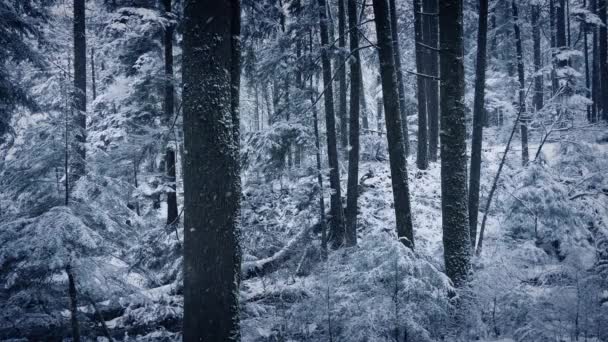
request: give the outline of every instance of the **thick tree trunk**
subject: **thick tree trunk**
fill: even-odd
[[[73,4],[74,16],[73,30],[74,40],[74,106],[75,112],[74,125],[75,135],[74,150],[76,153],[72,155],[72,180],[70,183],[72,184],[86,174],[86,150],[85,146],[86,140],[86,46],[85,19],[85,0],[74,0]]]
[[[453,282],[456,287],[461,287],[466,283],[470,265],[471,253],[467,203],[466,120],[464,94],[465,89],[463,57],[463,0],[440,0],[439,5],[440,47],[441,51],[440,70],[442,77],[440,85],[441,103],[441,182],[443,242],[446,273]]]
[[[394,55],[389,18],[389,9],[386,0],[373,0],[374,17],[378,46],[383,98],[386,120],[387,135],[394,203],[398,238],[407,246],[414,248],[414,239],[409,194],[408,178],[402,128],[398,102],[398,85],[394,60]]]
[[[543,106],[543,75],[539,73],[542,68],[541,42],[540,25],[539,21],[541,10],[540,5],[532,5],[531,14],[531,18],[533,41],[534,69],[536,75],[534,79],[534,108],[537,112],[541,110]]]
[[[430,162],[436,162],[438,157],[439,135],[439,85],[437,80],[426,78],[426,92],[425,97],[427,102],[428,134],[428,154]],[[433,48],[437,48],[439,35],[438,24],[438,17],[435,15],[428,15],[425,19],[427,29],[428,39],[425,40],[425,44]],[[428,50],[427,65],[426,70],[429,75],[439,77],[439,56],[436,51]],[[437,0],[424,0],[423,5],[424,12],[430,14],[437,13]]]
[[[164,112],[165,116],[164,121],[170,126],[174,115],[174,93],[173,70],[173,50],[172,48],[173,26],[169,25],[165,28],[164,37],[165,76]],[[176,224],[178,219],[178,212],[176,191],[175,152],[172,148],[167,148],[165,152],[165,160],[167,180],[171,183],[170,187],[174,190],[167,193],[167,224]],[[171,13],[171,0],[163,0],[166,15]]]
[[[601,119],[608,121],[608,29],[607,27],[608,23],[607,18],[608,0],[598,0],[598,5],[599,16],[604,25],[601,26],[599,30],[599,47],[600,81],[600,90],[599,97],[601,104]]]
[[[393,47],[394,61],[397,79],[399,102],[399,111],[401,118],[401,128],[403,132],[403,140],[406,156],[409,155],[409,132],[407,124],[407,115],[405,97],[405,88],[403,78],[399,38],[398,27],[398,18],[395,0],[389,0],[390,23],[391,31],[391,36]]]
[[[525,88],[525,79],[523,55],[521,36],[519,24],[519,18],[518,7],[516,1],[518,0],[512,0],[512,11],[517,57],[517,66],[519,85],[519,106],[522,113],[521,128],[522,165],[526,165],[529,161],[528,140],[528,134],[527,123],[528,119],[526,115]]]
[[[325,87],[324,97],[325,103],[326,125],[327,137],[328,160],[330,171],[330,187],[332,192],[330,198],[331,222],[330,239],[334,248],[336,248],[342,245],[345,237],[344,214],[341,199],[341,195],[339,165],[337,150],[337,144],[335,124],[331,62],[327,51],[327,47],[329,43],[327,22],[326,15],[326,4],[325,0],[318,0],[320,23],[320,32],[322,49],[321,53],[321,57],[323,73],[323,83]]]
[[[487,30],[488,0],[479,0],[479,17],[478,26],[477,49],[475,91],[474,103],[473,124],[472,144],[471,153],[471,165],[469,181],[469,197],[468,199],[469,213],[470,237],[472,246],[475,247],[477,229],[478,213],[479,208],[481,160],[483,137],[483,130],[485,95]]]
[[[340,143],[342,151],[346,154],[348,146],[348,138],[347,125],[348,119],[347,114],[347,90],[346,71],[346,67],[340,67],[338,71],[339,87],[339,114],[338,114],[340,121]],[[345,0],[338,0],[338,45],[342,53],[346,47],[346,19]],[[345,61],[343,57],[339,57],[339,66],[343,65]]]
[[[428,168],[428,147],[427,118],[426,81],[422,75],[417,75],[417,99],[418,117],[417,156],[416,161],[418,169],[425,170]],[[423,22],[421,0],[413,0],[414,16],[415,40],[416,69],[419,74],[426,74],[427,72],[424,67],[426,54],[421,45],[423,43]]]
[[[72,341],[76,342],[80,342],[80,330],[78,318],[78,307],[77,294],[74,276],[72,270],[71,265],[66,265],[66,271],[68,278],[68,288],[70,304],[71,321],[72,337]]]
[[[362,80],[361,73],[360,56],[358,51],[359,47],[359,36],[357,28],[358,22],[358,17],[357,4],[356,0],[348,0],[348,8],[350,47],[353,60],[350,64],[350,71],[351,85],[349,129],[349,145],[350,143],[349,156],[347,195],[346,226],[346,242],[348,246],[353,246],[357,244],[357,213],[359,169],[359,135],[360,93]]]
[[[240,10],[239,1],[187,0],[184,5],[183,59],[182,75],[184,86],[183,94],[184,146],[184,202],[185,208],[184,227],[184,318],[183,323],[184,341],[239,341],[239,289],[241,266],[238,225],[241,193],[238,159],[238,112],[234,105],[238,103],[238,47],[234,43],[239,34]]]

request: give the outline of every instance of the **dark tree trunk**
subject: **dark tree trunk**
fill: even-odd
[[[549,14],[550,14],[549,18],[550,26],[550,38],[551,38],[550,42],[552,50],[552,63],[553,67],[551,72],[552,88],[552,95],[555,95],[558,91],[559,86],[555,69],[557,65],[556,62],[557,49],[555,23],[556,21],[555,16],[556,18],[555,0],[549,0]]]
[[[340,139],[341,149],[346,153],[348,146],[348,138],[347,125],[348,119],[347,114],[347,92],[346,69],[343,65],[345,61],[343,57],[340,57],[339,62],[339,66],[341,66],[338,71],[339,85],[339,114],[338,114],[340,121]],[[343,56],[343,52],[346,47],[346,20],[345,0],[338,0],[338,45],[341,51],[341,56]]]
[[[373,0],[374,17],[378,46],[383,98],[386,120],[387,135],[394,203],[398,238],[407,246],[414,248],[414,239],[409,194],[408,177],[401,122],[398,98],[398,85],[394,60],[394,55],[389,18],[389,9],[386,0]]]
[[[422,75],[417,75],[417,97],[418,119],[417,156],[416,160],[418,169],[425,170],[428,168],[428,145],[427,122],[427,104],[425,88],[426,80]],[[420,74],[426,74],[427,72],[424,67],[426,54],[423,47],[419,44],[423,43],[423,22],[421,0],[414,0],[414,16],[415,38],[416,70]]]
[[[558,0],[558,3],[556,7],[556,46],[560,52],[567,49],[566,21],[566,5],[565,0]],[[568,60],[558,59],[557,62],[557,67],[562,68],[568,65]]]
[[[441,172],[442,220],[444,255],[446,272],[456,287],[461,287],[466,283],[470,265],[471,252],[467,204],[467,172],[466,149],[466,113],[464,95],[465,89],[463,57],[463,0],[440,0],[439,6],[440,46],[441,51],[440,70],[442,77],[440,85],[441,103]]]
[[[327,22],[326,15],[326,4],[325,0],[318,0],[320,23],[320,30],[322,50],[321,51],[321,57],[323,73],[323,83],[325,87],[324,97],[325,103],[326,124],[327,136],[328,160],[330,171],[330,187],[332,192],[330,197],[331,225],[330,239],[332,240],[333,247],[337,248],[343,244],[345,236],[344,215],[341,199],[340,179],[335,124],[331,62],[327,51],[327,47],[329,43]]]
[[[72,337],[72,341],[76,342],[80,342],[80,330],[78,318],[78,307],[77,294],[74,276],[72,270],[71,265],[66,265],[66,271],[68,278],[68,286],[70,303],[71,321]]]
[[[378,75],[377,79],[377,83],[380,88],[376,103],[376,111],[377,131],[379,136],[383,135],[382,134],[382,130],[383,126],[382,127],[383,109],[383,100],[381,92],[382,81],[380,75]]]
[[[97,93],[96,92],[96,78],[95,61],[94,56],[95,52],[95,48],[91,48],[90,52],[90,56],[91,62],[90,61],[91,69],[91,79],[92,97],[93,102],[96,98]]]
[[[360,82],[360,98],[361,112],[363,128],[365,131],[370,129],[369,128],[369,120],[367,104],[365,93],[365,90],[363,82]],[[362,77],[362,71],[361,67],[359,72]],[[361,65],[361,63],[358,64]]]
[[[409,134],[407,124],[407,115],[405,97],[405,89],[404,85],[401,61],[401,56],[399,39],[398,28],[398,18],[395,0],[389,0],[390,24],[393,47],[394,63],[396,72],[399,98],[399,111],[401,118],[401,128],[403,132],[403,140],[406,156],[409,155]]]
[[[519,24],[519,18],[518,7],[516,1],[518,0],[512,0],[512,11],[517,57],[517,66],[519,85],[519,106],[522,113],[521,128],[522,163],[525,167],[529,160],[528,143],[528,135],[527,124],[526,107],[525,96],[526,98],[525,83],[525,79],[523,55],[521,36]]]
[[[471,152],[471,163],[468,204],[469,208],[470,237],[473,248],[476,241],[479,201],[481,161],[483,138],[483,130],[485,95],[487,30],[488,0],[479,0],[479,15],[477,45],[476,73],[475,88],[473,123],[472,145]]]
[[[592,60],[593,61],[592,68],[592,98],[593,102],[592,109],[592,121],[595,122],[599,119],[601,104],[600,96],[601,92],[600,79],[599,48],[598,29],[597,25],[593,27]],[[599,13],[598,12],[597,7],[597,0],[591,0],[590,2],[591,12],[595,14]]]
[[[184,227],[184,304],[183,341],[239,341],[239,287],[241,267],[241,259],[238,241],[239,231],[238,225],[241,193],[238,159],[238,114],[234,105],[238,103],[238,66],[238,48],[234,42],[239,33],[240,11],[239,1],[187,0],[184,6],[183,60],[182,74],[184,87],[183,91],[184,163],[184,202],[185,208]]]
[[[173,70],[173,51],[172,47],[173,25],[169,25],[165,28],[164,37],[165,77],[164,112],[165,116],[164,121],[170,126],[174,115],[174,93]],[[170,188],[174,190],[167,193],[167,224],[176,224],[178,221],[178,212],[176,191],[175,152],[172,148],[167,148],[165,153],[166,172],[167,180],[171,183]],[[163,0],[166,15],[171,13],[171,0]]]
[[[428,154],[430,162],[436,162],[438,157],[439,135],[439,85],[437,80],[426,78],[426,92],[425,97],[427,101],[428,135]],[[428,39],[425,40],[425,44],[433,48],[437,48],[439,35],[438,24],[438,17],[435,15],[427,15],[425,19],[427,29]],[[426,69],[428,74],[432,76],[439,76],[439,54],[435,51],[429,50],[427,57],[427,65]],[[437,0],[424,0],[423,7],[425,13],[437,13]]]
[[[599,28],[599,50],[600,84],[600,90],[599,97],[601,104],[601,115],[602,119],[608,121],[608,30],[607,25],[608,23],[607,18],[608,0],[599,0],[598,6],[599,16],[604,25]]]
[[[358,22],[358,17],[357,4],[356,0],[348,0],[348,8],[350,47],[353,60],[350,64],[350,71],[351,85],[349,129],[349,144],[350,144],[349,157],[347,195],[346,226],[346,242],[348,246],[353,246],[357,244],[357,214],[359,167],[359,135],[360,93],[362,80],[361,73],[360,57],[358,52],[359,46],[359,36],[357,28]]]
[[[540,26],[540,22],[539,22],[541,10],[540,5],[537,4],[532,6],[531,13],[531,18],[533,41],[534,66],[534,70],[536,74],[534,81],[534,108],[536,112],[540,111],[543,106],[543,75],[539,73],[542,68],[541,41]]]
[[[73,30],[74,40],[74,102],[75,116],[74,120],[75,138],[74,149],[76,153],[72,155],[72,187],[76,180],[85,175],[86,169],[86,150],[85,146],[86,138],[86,46],[85,19],[85,0],[74,0],[73,4],[74,16]]]
[[[584,38],[583,42],[584,46],[583,48],[585,69],[585,75],[586,97],[591,99],[591,91],[590,93],[591,86],[590,71],[589,64],[588,29],[588,25],[585,23],[581,23]],[[592,115],[591,106],[587,106],[587,120],[592,123]],[[583,8],[587,8],[586,0],[583,0]]]

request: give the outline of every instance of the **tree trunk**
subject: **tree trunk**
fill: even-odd
[[[407,167],[405,155],[402,129],[398,101],[398,85],[394,60],[394,55],[389,18],[389,9],[386,0],[373,0],[374,18],[377,36],[384,107],[385,111],[388,146],[394,202],[397,234],[400,241],[409,247],[414,248],[414,239],[409,194]]]
[[[426,81],[424,77],[418,74],[417,79],[417,97],[418,119],[418,131],[417,154],[416,160],[418,169],[425,170],[428,168],[428,146],[427,123],[427,114],[426,107],[427,103],[425,90]],[[427,72],[424,67],[426,54],[423,47],[419,44],[423,43],[423,22],[421,0],[414,0],[414,17],[415,39],[416,69],[419,74],[426,74]]]
[[[164,121],[170,126],[174,115],[174,94],[173,71],[173,51],[172,47],[173,25],[169,25],[165,28],[164,37],[165,77],[164,112],[165,116]],[[176,187],[175,158],[175,151],[168,147],[165,152],[165,160],[167,181],[171,183],[170,187],[174,190],[167,193],[167,224],[176,224],[178,219],[177,195],[175,191]],[[163,0],[166,15],[171,13],[171,0]]]
[[[442,52],[440,62],[440,73],[442,77],[440,85],[441,103],[441,170],[442,220],[444,255],[446,272],[456,287],[461,287],[466,283],[470,265],[470,240],[467,204],[467,172],[466,149],[466,111],[464,97],[463,32],[463,0],[440,0],[439,5],[440,46]]]
[[[425,97],[427,101],[428,135],[428,154],[430,162],[436,162],[438,157],[439,135],[439,85],[437,80],[426,78],[426,92]],[[425,44],[433,48],[437,48],[439,31],[438,28],[438,18],[434,15],[429,15],[425,18],[428,34],[428,39]],[[435,51],[429,50],[427,61],[427,66],[426,70],[429,75],[439,77],[439,54]],[[437,13],[437,0],[425,0],[423,5],[425,13]]]
[[[75,153],[72,158],[72,181],[70,182],[73,186],[78,179],[85,175],[86,169],[86,150],[85,146],[86,140],[86,47],[85,18],[85,0],[73,0],[74,20],[73,24],[74,46],[74,102],[75,116],[74,120],[75,138],[74,147]]]
[[[591,91],[590,93],[591,85],[590,73],[589,62],[588,39],[588,25],[585,23],[581,23],[583,34],[584,39],[583,40],[584,66],[585,64],[585,94],[588,99],[591,99]],[[592,123],[592,117],[591,106],[587,106],[587,120]],[[583,0],[583,8],[587,8],[586,0]]]
[[[592,68],[592,98],[593,102],[592,109],[592,119],[594,123],[599,119],[601,104],[600,96],[601,92],[600,77],[600,66],[598,30],[598,27],[594,25],[593,30],[593,42],[592,59],[593,63]],[[591,12],[597,15],[598,12],[597,7],[597,0],[591,0],[590,2]]]
[[[326,48],[329,44],[328,39],[328,32],[326,14],[326,4],[325,0],[318,0],[320,23],[320,30],[322,50],[321,51],[321,57],[323,73],[323,83],[325,87],[324,97],[325,103],[326,125],[327,137],[328,160],[330,171],[330,187],[332,192],[330,197],[331,217],[331,228],[330,237],[333,247],[336,248],[342,245],[345,237],[344,214],[341,199],[340,179],[335,124],[331,62]]]
[[[549,0],[549,11],[550,17],[549,15],[550,29],[550,40],[552,51],[552,65],[553,67],[551,72],[552,88],[552,95],[555,95],[558,91],[559,86],[555,69],[556,69],[556,55],[557,49],[555,24],[556,20],[555,0]]]
[[[240,1],[187,0],[184,6],[183,60],[182,74],[184,87],[183,91],[184,163],[184,202],[185,208],[184,227],[184,304],[183,341],[239,341],[239,287],[241,267],[241,259],[238,241],[239,231],[238,227],[241,192],[238,159],[238,112],[234,105],[238,103],[238,47],[234,42],[238,38],[240,26]]]
[[[363,128],[365,131],[369,129],[369,118],[368,114],[367,103],[365,94],[365,90],[363,82],[360,82],[360,89],[361,111]],[[361,76],[363,76],[361,67],[359,72]],[[361,66],[361,63],[359,63],[359,66]]]
[[[488,0],[479,0],[479,15],[477,45],[476,73],[475,88],[473,123],[470,178],[468,198],[469,214],[470,236],[472,246],[475,247],[477,228],[479,202],[481,159],[483,139],[483,130],[485,95],[487,30]]]
[[[351,92],[350,100],[349,135],[349,145],[350,143],[349,156],[347,194],[346,227],[346,242],[348,246],[353,246],[357,244],[357,213],[359,169],[359,137],[360,93],[362,80],[359,50],[359,34],[357,29],[358,21],[358,17],[357,4],[356,0],[348,0],[348,8],[350,47],[353,60],[350,64]]]
[[[340,121],[340,142],[343,153],[346,153],[348,146],[348,140],[347,125],[348,119],[347,114],[347,92],[346,71],[346,67],[345,66],[338,68],[339,88],[339,114],[338,114]],[[343,56],[343,52],[346,47],[346,20],[345,0],[338,0],[338,45],[341,51],[339,61],[339,66],[343,65],[345,61]]]
[[[536,74],[534,81],[534,108],[537,112],[541,110],[543,106],[543,75],[539,74],[542,67],[541,42],[540,25],[539,21],[541,10],[540,5],[537,4],[532,6],[531,13],[531,18],[533,41],[534,66],[534,70]]]
[[[92,94],[92,98],[93,102],[95,100],[97,95],[96,92],[96,78],[95,61],[94,56],[95,52],[95,48],[91,48],[90,52],[90,56],[91,62],[90,61],[91,69],[91,82]]]
[[[518,0],[512,0],[512,12],[516,47],[517,57],[517,66],[519,85],[519,106],[522,113],[521,128],[522,163],[525,167],[529,160],[528,143],[528,137],[526,109],[525,96],[526,98],[525,89],[525,79],[523,55],[521,36],[519,24],[519,20],[518,7],[516,1]]]
[[[608,23],[607,18],[608,0],[599,0],[598,6],[599,16],[604,25],[599,28],[599,46],[600,82],[600,90],[599,97],[601,104],[601,115],[602,119],[608,121],[608,30],[607,25]]]
[[[403,140],[406,156],[409,155],[409,131],[407,125],[407,115],[405,97],[405,90],[403,78],[400,47],[398,29],[398,18],[395,0],[389,0],[390,24],[393,47],[394,63],[396,72],[399,98],[399,113],[401,117],[401,128],[403,132]]]
[[[72,271],[71,265],[66,265],[66,271],[68,278],[68,285],[70,305],[72,337],[72,341],[76,342],[80,342],[80,330],[78,318],[78,307],[77,294],[74,277]]]

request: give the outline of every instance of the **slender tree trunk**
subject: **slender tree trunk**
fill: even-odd
[[[588,25],[585,23],[581,23],[583,34],[584,39],[583,42],[584,46],[583,48],[585,68],[585,83],[586,89],[585,94],[587,98],[591,99],[591,91],[590,93],[591,86],[590,71],[589,64],[588,29]],[[591,106],[587,106],[587,120],[592,123],[592,115]],[[583,0],[583,8],[587,8],[586,0]]]
[[[367,104],[365,93],[365,90],[363,82],[360,82],[360,89],[361,111],[363,128],[365,131],[369,129],[369,120]],[[363,76],[361,67],[359,72],[361,76]],[[359,66],[361,66],[361,63],[359,63]]]
[[[96,90],[96,78],[95,61],[94,57],[95,51],[96,50],[92,47],[90,51],[90,55],[91,63],[90,61],[91,69],[91,80],[92,94],[92,98],[93,102],[95,100],[97,95]]]
[[[558,3],[556,7],[556,46],[560,52],[566,50],[568,46],[566,28],[566,0],[558,0]],[[565,68],[568,64],[568,59],[557,59],[557,68]]]
[[[398,239],[408,247],[414,248],[414,239],[409,194],[407,167],[404,148],[402,128],[398,102],[398,85],[394,60],[394,55],[389,18],[389,9],[386,0],[373,0],[374,18],[377,36],[384,107],[386,114],[386,125],[394,203]]]
[[[319,130],[318,115],[314,97],[311,94],[311,102],[313,105],[312,109],[314,124],[315,143],[316,151],[316,156],[317,178],[318,183],[319,187],[319,199],[320,221],[322,232],[322,239],[321,243],[322,247],[322,251],[324,258],[327,258],[327,232],[325,211],[323,179],[321,165],[321,152]],[[313,89],[312,82],[312,76],[310,84],[312,90]]]
[[[472,138],[470,178],[468,198],[469,214],[470,236],[472,246],[475,246],[476,239],[479,202],[481,159],[483,139],[483,130],[485,95],[487,30],[488,0],[479,0],[479,20],[478,25],[477,48],[476,72],[473,123],[473,131]]]
[[[85,19],[85,0],[73,0],[74,20],[73,26],[74,44],[74,105],[75,113],[74,124],[76,132],[74,133],[75,138],[74,149],[76,153],[72,158],[72,184],[86,174],[86,150],[85,146],[86,140],[86,46]]]
[[[552,63],[553,67],[551,72],[552,86],[552,95],[554,95],[558,92],[559,86],[556,71],[557,64],[556,63],[557,48],[555,22],[556,24],[556,15],[555,2],[560,0],[549,0],[549,9],[550,17],[549,15],[550,28],[550,32],[551,42],[550,40],[552,51]]]
[[[69,263],[66,267],[66,271],[68,278],[68,286],[70,303],[71,321],[72,337],[72,341],[76,342],[80,342],[80,331],[78,317],[78,307],[77,294],[74,277],[71,266]]]
[[[350,147],[349,152],[348,180],[347,189],[346,232],[346,241],[348,246],[353,246],[357,244],[357,213],[359,169],[359,125],[360,103],[360,93],[362,80],[361,73],[360,57],[358,52],[359,46],[359,36],[357,28],[358,22],[358,17],[357,4],[356,0],[348,0],[349,35],[350,37],[350,49],[354,60],[350,63],[351,91],[350,101],[349,140]]]
[[[418,119],[418,131],[417,154],[416,160],[418,169],[425,170],[428,168],[428,145],[427,122],[427,104],[425,88],[426,82],[425,77],[418,75],[417,78],[417,97]],[[414,14],[415,42],[416,66],[418,74],[426,74],[427,72],[424,67],[426,54],[423,47],[419,44],[423,43],[423,22],[421,0],[414,0]]]
[[[426,78],[426,92],[425,97],[427,101],[428,133],[428,154],[430,162],[436,162],[438,157],[439,135],[439,84],[437,80]],[[433,48],[437,48],[439,35],[438,24],[438,17],[435,15],[428,15],[425,19],[427,23],[428,37],[426,44]],[[429,50],[427,61],[427,74],[439,77],[439,54],[435,51]],[[430,14],[437,13],[437,0],[424,0],[424,11]]]
[[[528,135],[525,98],[525,79],[523,55],[521,36],[519,24],[519,18],[518,7],[516,1],[518,0],[512,0],[512,12],[516,47],[517,57],[517,66],[519,85],[519,107],[523,114],[522,117],[524,118],[521,122],[521,135],[522,157],[522,165],[526,165],[529,161],[528,140]]]
[[[339,87],[339,114],[338,114],[340,121],[340,137],[341,149],[346,153],[348,146],[348,140],[347,125],[348,119],[347,114],[347,90],[346,71],[346,67],[342,67],[338,69]],[[346,20],[345,0],[338,0],[338,45],[342,53],[346,49]],[[339,61],[339,65],[342,66],[345,61],[343,55],[341,54]]]
[[[332,192],[330,197],[331,217],[331,232],[330,236],[334,248],[337,248],[343,244],[345,236],[344,215],[341,199],[341,193],[339,167],[337,148],[333,95],[332,75],[331,62],[326,49],[329,43],[328,38],[328,32],[326,14],[326,4],[325,0],[318,0],[320,23],[321,46],[322,45],[321,57],[323,73],[323,81],[325,88],[324,97],[325,101],[328,159],[330,171],[330,187]]]
[[[608,7],[607,0],[599,0],[598,5],[599,17],[604,24],[599,29],[599,51],[600,77],[600,90],[599,97],[601,104],[601,115],[602,119],[608,121],[608,44],[607,11]]]
[[[404,147],[406,155],[409,155],[409,131],[407,125],[407,115],[405,97],[405,88],[403,78],[400,47],[398,28],[398,18],[395,0],[389,0],[390,23],[395,67],[397,79],[399,100],[399,112],[401,116],[401,124],[402,126]]]
[[[594,25],[593,30],[593,40],[592,45],[593,49],[592,54],[592,98],[593,102],[592,109],[592,121],[595,122],[599,119],[601,104],[600,96],[601,92],[600,79],[600,67],[599,62],[600,58],[599,54],[599,50],[598,27]],[[591,12],[597,15],[598,12],[597,7],[597,0],[591,0],[590,2]]]
[[[383,135],[382,134],[383,128],[382,124],[383,112],[384,105],[381,90],[382,83],[380,75],[378,75],[377,79],[377,83],[380,88],[379,90],[379,94],[377,95],[376,106],[376,111],[377,131],[379,136]]]
[[[184,148],[184,213],[184,318],[183,323],[184,341],[239,341],[239,289],[241,266],[238,225],[241,193],[238,159],[238,109],[234,106],[238,104],[239,64],[238,47],[235,43],[238,38],[240,27],[240,1],[187,0],[184,4],[183,62],[182,75],[184,86],[183,92]]]
[[[540,23],[539,24],[541,10],[540,5],[532,5],[531,14],[531,18],[533,41],[534,67],[535,74],[534,85],[534,108],[537,112],[541,110],[543,106],[543,75],[539,73],[542,68],[541,42]]]
[[[443,242],[446,273],[453,282],[456,287],[461,287],[466,283],[468,273],[470,269],[470,240],[467,205],[467,172],[466,149],[466,120],[464,94],[465,89],[463,57],[463,0],[440,0],[439,5],[440,47],[442,52],[440,62],[440,73],[442,77],[440,85],[441,103],[441,181]]]
[[[174,93],[173,70],[173,51],[172,47],[173,39],[173,26],[169,25],[165,27],[164,38],[165,77],[164,112],[165,116],[164,121],[170,126],[174,115]],[[178,212],[175,180],[176,182],[175,163],[175,151],[171,148],[166,147],[165,156],[165,160],[167,180],[171,183],[170,188],[174,190],[167,193],[167,224],[176,224],[178,219]],[[171,14],[171,0],[163,0],[164,9],[166,14]]]

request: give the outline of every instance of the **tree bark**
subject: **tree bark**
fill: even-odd
[[[593,63],[592,66],[592,98],[593,102],[592,109],[592,121],[595,122],[599,119],[601,104],[600,96],[601,92],[600,77],[600,64],[598,31],[598,27],[594,25],[593,29],[592,58]],[[590,0],[590,8],[591,12],[597,15],[598,14],[597,5],[597,0]]]
[[[398,101],[398,85],[394,60],[394,55],[389,18],[389,9],[386,0],[373,0],[374,17],[378,46],[383,99],[385,113],[388,145],[396,222],[397,236],[404,245],[413,248],[414,244],[413,230],[409,194],[408,177],[401,122]]]
[[[583,50],[584,55],[585,77],[585,94],[588,99],[591,99],[591,91],[590,93],[591,85],[589,62],[588,31],[588,27],[587,23],[581,23],[583,34],[583,45],[584,43]],[[592,123],[592,115],[591,106],[588,105],[586,109],[587,109],[587,120]],[[587,8],[586,0],[583,0],[583,8]]]
[[[523,55],[521,36],[519,24],[519,18],[518,7],[516,1],[518,0],[512,0],[512,12],[516,47],[517,57],[517,66],[519,85],[519,106],[522,113],[521,128],[522,163],[525,167],[529,160],[528,141],[528,135],[526,111],[525,94],[525,79]]]
[[[92,98],[93,102],[95,100],[97,96],[96,89],[96,78],[95,61],[94,57],[95,51],[96,50],[92,47],[90,51],[90,55],[91,63],[90,61],[91,71],[91,82],[92,94]]]
[[[71,265],[66,265],[66,271],[68,278],[68,285],[70,304],[71,319],[72,339],[75,342],[80,342],[80,330],[78,318],[78,307],[77,294],[74,277],[72,270]]]
[[[474,105],[472,142],[471,153],[471,165],[469,181],[469,196],[468,200],[470,233],[471,245],[475,247],[477,228],[478,214],[479,208],[481,159],[483,140],[483,130],[485,95],[485,86],[487,32],[488,0],[479,0],[479,15],[477,45],[476,73]]]
[[[238,159],[238,113],[235,107],[238,103],[239,53],[234,41],[238,39],[240,24],[240,5],[238,0],[217,1],[207,0],[189,0],[184,3],[183,60],[182,75],[184,87],[183,92],[184,148],[184,203],[185,207],[184,228],[184,306],[183,335],[184,341],[239,341],[239,287],[241,267],[241,257],[239,243],[239,216],[241,192]]]
[[[399,38],[398,27],[398,18],[395,0],[389,0],[390,23],[391,31],[391,37],[393,45],[394,64],[396,72],[399,98],[399,111],[401,118],[401,128],[403,132],[403,140],[406,156],[409,155],[409,132],[407,124],[407,115],[405,97],[405,90],[403,78]]]
[[[173,51],[172,47],[173,25],[169,25],[165,28],[164,37],[165,76],[164,112],[165,116],[164,121],[170,126],[174,113],[174,93],[173,70]],[[172,148],[167,148],[165,152],[165,160],[167,180],[172,184],[168,186],[174,190],[167,192],[167,224],[176,224],[178,220],[178,212],[176,191],[175,152]],[[163,0],[166,15],[171,13],[171,0]]]
[[[349,133],[349,145],[350,143],[347,190],[346,231],[346,242],[347,246],[353,246],[357,244],[357,213],[359,169],[359,139],[360,93],[362,81],[359,48],[358,17],[357,4],[356,0],[348,0],[348,8],[350,47],[353,60],[350,64],[351,91],[350,102]]]
[[[426,78],[426,91],[428,127],[428,149],[429,161],[436,162],[438,157],[439,135],[439,85],[437,80]],[[434,15],[429,15],[425,18],[428,34],[428,38],[425,44],[433,48],[437,48],[439,35],[438,24],[438,17]],[[439,77],[439,54],[435,51],[429,50],[427,61],[427,74]],[[425,13],[437,13],[437,0],[424,0],[423,7]]]
[[[440,47],[441,51],[440,70],[442,77],[440,85],[441,103],[441,183],[442,205],[442,220],[444,255],[446,272],[456,287],[461,287],[466,283],[468,273],[470,269],[470,240],[467,205],[467,172],[466,149],[466,120],[464,94],[465,89],[463,57],[463,0],[440,0],[439,5]]]
[[[537,112],[541,110],[544,104],[543,93],[543,75],[539,74],[542,67],[541,43],[540,24],[540,16],[541,10],[540,5],[536,4],[532,5],[531,14],[531,18],[533,41],[534,69],[536,75],[534,81],[534,108]]]
[[[73,186],[78,179],[85,175],[86,169],[86,149],[85,147],[86,139],[86,50],[85,13],[85,0],[73,0],[74,20],[73,26],[74,44],[74,104],[75,114],[74,123],[75,135],[74,150],[76,153],[72,155],[72,181],[70,182]]]
[[[418,169],[425,170],[428,168],[428,145],[427,122],[427,104],[425,88],[426,80],[422,75],[417,75],[417,99],[418,117],[417,156],[416,161]],[[424,67],[426,54],[423,47],[419,44],[423,43],[423,22],[421,0],[414,0],[413,4],[414,12],[415,43],[416,69],[418,74],[426,74],[427,72]]]
[[[599,97],[601,104],[601,116],[603,120],[608,121],[608,30],[607,25],[608,23],[607,18],[608,0],[599,0],[598,5],[599,17],[604,24],[599,29],[599,51],[600,77],[600,90]]]
[[[338,69],[339,87],[339,114],[338,114],[340,121],[340,137],[341,149],[346,153],[348,146],[348,140],[349,136],[347,130],[348,117],[347,116],[347,92],[346,71],[346,67],[342,67]],[[346,20],[345,0],[338,0],[338,44],[340,51],[339,66],[343,65],[345,61],[343,55],[343,53],[346,48]]]
[[[323,73],[323,81],[325,88],[324,96],[325,104],[327,138],[328,160],[330,171],[330,187],[332,192],[330,198],[331,224],[330,239],[334,248],[338,248],[343,244],[345,236],[344,215],[341,199],[341,193],[338,154],[337,153],[337,145],[333,97],[332,73],[331,62],[328,54],[327,49],[329,43],[326,13],[326,0],[318,0],[320,23],[320,32],[322,49],[321,52],[321,57]]]

